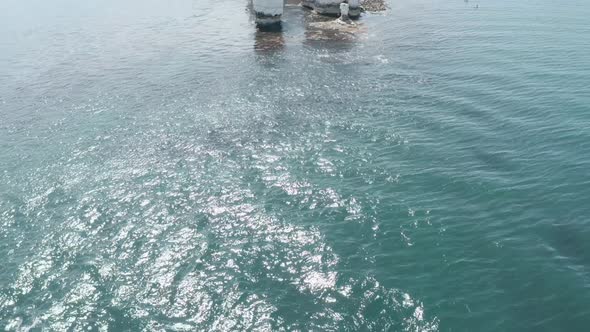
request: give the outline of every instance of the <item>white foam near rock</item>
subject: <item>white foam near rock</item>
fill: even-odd
[[[253,7],[256,17],[256,21],[257,25],[269,25],[276,24],[280,23],[283,12],[284,3],[283,0],[252,0]]]

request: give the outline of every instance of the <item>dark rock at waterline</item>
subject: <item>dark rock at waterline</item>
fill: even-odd
[[[387,5],[385,4],[385,0],[361,0],[361,4],[365,11],[373,12],[384,11],[387,9]]]

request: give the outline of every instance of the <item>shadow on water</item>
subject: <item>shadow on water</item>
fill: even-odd
[[[280,23],[267,26],[257,28],[255,35],[254,48],[257,54],[271,54],[283,51],[285,47],[285,40],[283,32],[283,27]]]

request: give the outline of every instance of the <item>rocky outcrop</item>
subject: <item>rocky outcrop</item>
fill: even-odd
[[[302,5],[312,9],[316,12],[323,15],[340,16],[340,3],[348,3],[349,7],[349,17],[354,18],[359,17],[361,13],[361,8],[359,0],[302,0]]]
[[[387,4],[386,6],[385,0],[362,0],[361,4],[364,10],[371,12],[376,12],[385,11],[387,8]]]

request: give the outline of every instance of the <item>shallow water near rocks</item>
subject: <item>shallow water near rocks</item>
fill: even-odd
[[[315,24],[323,20],[295,5],[286,5],[282,32],[257,32],[245,0],[27,1],[3,0],[0,11],[0,328],[9,330],[258,331],[526,331],[585,330],[590,323],[590,95],[587,88],[590,81],[590,7],[585,1],[423,1],[391,1],[387,12],[362,15],[354,31],[334,31]]]

